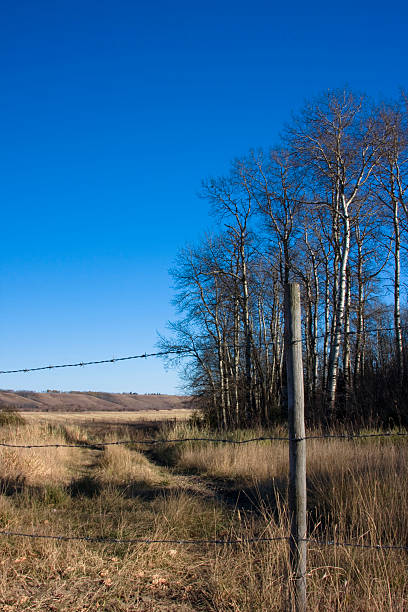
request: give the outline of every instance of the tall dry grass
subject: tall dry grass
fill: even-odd
[[[16,449],[4,447],[0,447],[0,491],[2,483],[18,482],[34,486],[38,486],[46,484],[67,484],[71,476],[69,467],[72,460],[72,450],[68,449],[43,448],[39,449],[32,448]],[[0,442],[19,445],[52,444],[66,444],[66,438],[62,430],[54,430],[45,425],[33,424],[28,426],[23,423],[16,426],[6,425],[0,428]]]
[[[332,533],[342,525],[343,535],[348,537],[361,536],[361,531],[367,529],[367,541],[383,541],[408,543],[408,486],[408,442],[396,436],[395,438],[350,440],[329,439],[311,440],[307,442],[307,478],[309,509],[316,523],[324,524],[326,531]],[[240,482],[243,489],[247,487],[264,488],[266,484],[282,493],[287,485],[288,461],[288,443],[277,441],[265,441],[236,446],[231,444],[211,444],[203,442],[186,443],[177,449],[177,469],[193,471],[210,478],[231,480]],[[210,432],[188,432],[184,426],[173,432],[174,437],[211,437]],[[263,432],[240,432],[241,439],[255,437]],[[270,435],[283,435],[281,430]]]
[[[166,482],[166,478],[157,466],[152,465],[142,453],[128,448],[124,446],[106,446],[102,454],[95,472],[95,477],[104,484],[122,485],[129,484],[135,484],[151,486],[158,485]]]
[[[51,535],[167,539],[175,542],[133,545],[26,539],[19,537],[0,537],[0,609],[10,612],[23,610],[122,611],[241,611],[291,610],[287,541],[249,543],[247,538],[284,537],[289,532],[286,499],[287,446],[283,443],[266,442],[240,446],[199,443],[157,448],[155,455],[146,455],[134,447],[112,446],[102,452],[77,449],[52,449],[42,464],[21,459],[22,454],[3,464],[3,477],[25,473],[25,482],[47,487],[48,495],[39,496],[29,484],[0,496],[0,530],[26,531]],[[381,442],[317,441],[308,442],[308,481],[311,536],[368,543],[408,543],[406,482],[408,467],[407,445],[400,439]],[[407,557],[405,552],[308,545],[308,605],[310,610],[391,611],[408,609]],[[26,428],[0,429],[0,439],[28,443],[93,439],[93,434],[81,429]],[[236,545],[178,544],[179,539],[205,540],[221,538],[242,540]],[[170,437],[211,436],[211,432],[189,430],[167,431]],[[232,498],[230,492],[250,492],[254,505],[247,504],[248,496]],[[118,434],[107,431],[103,439],[113,441]],[[169,468],[156,465],[162,453],[162,462],[174,465]],[[64,484],[69,480],[78,480],[77,486]],[[49,482],[55,482],[54,488],[49,492]],[[84,487],[84,474],[89,482]]]

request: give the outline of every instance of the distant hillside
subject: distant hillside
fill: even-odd
[[[8,409],[28,411],[48,411],[52,412],[87,411],[133,411],[156,410],[170,410],[190,407],[191,398],[185,396],[167,395],[148,395],[95,392],[60,392],[52,391],[44,393],[39,393],[28,391],[8,391],[0,391],[0,409]]]

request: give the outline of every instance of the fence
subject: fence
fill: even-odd
[[[268,441],[291,442],[290,437],[276,436],[261,436],[240,440],[221,438],[190,437],[178,438],[151,438],[132,440],[122,440],[111,442],[102,442],[95,444],[84,443],[70,444],[41,444],[31,445],[0,443],[0,447],[19,449],[46,448],[75,448],[99,451],[106,447],[118,445],[128,445],[132,444],[152,446],[160,444],[180,444],[188,442],[203,442],[215,444],[245,445],[251,443]],[[292,536],[233,539],[203,539],[193,540],[171,539],[128,539],[79,536],[34,534],[0,530],[0,535],[68,541],[73,540],[107,543],[126,543],[130,544],[139,543],[151,544],[155,543],[190,544],[207,544],[230,545],[245,543],[257,543],[282,540],[290,540]],[[314,538],[304,537],[302,541],[322,546],[340,546],[367,549],[392,550],[408,550],[408,546],[401,544],[367,544],[359,542],[353,542],[330,540],[325,541]],[[357,434],[304,435],[303,440],[329,439],[327,440],[340,439],[351,441],[361,439],[395,437],[408,437],[408,432],[392,432]],[[291,441],[298,442],[299,438]]]
[[[232,546],[242,544],[255,544],[276,541],[288,541],[290,548],[290,560],[294,585],[294,607],[297,612],[304,612],[306,608],[306,548],[308,543],[323,547],[329,546],[388,551],[408,551],[408,546],[404,544],[369,543],[318,539],[307,537],[306,489],[306,442],[310,440],[325,439],[329,440],[340,439],[351,441],[364,438],[408,437],[406,431],[357,434],[350,433],[338,434],[306,435],[304,422],[302,346],[299,285],[291,283],[286,287],[285,298],[285,345],[288,393],[288,436],[262,436],[239,440],[222,437],[147,438],[140,440],[121,440],[112,442],[63,444],[22,444],[0,443],[0,447],[17,449],[48,448],[78,448],[99,451],[108,446],[135,444],[149,446],[160,444],[180,444],[188,442],[241,445],[265,441],[276,441],[289,443],[289,512],[291,528],[287,536],[271,537],[224,539],[183,539],[115,538],[84,536],[52,535],[4,530],[0,530],[0,536],[65,541],[83,541],[92,543],[131,544],[147,544],[213,545]],[[58,368],[79,367],[164,356],[170,354],[187,355],[192,353],[187,347],[179,347],[172,350],[95,361],[81,362],[0,371],[0,374],[23,373]],[[395,328],[385,328],[389,331]]]

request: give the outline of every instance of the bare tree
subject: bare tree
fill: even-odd
[[[376,172],[376,194],[384,208],[383,218],[389,221],[392,231],[394,275],[393,282],[394,304],[394,330],[395,350],[399,376],[401,382],[404,372],[403,346],[402,337],[400,296],[401,288],[401,243],[405,236],[401,232],[402,228],[401,211],[408,218],[408,134],[406,120],[406,114],[403,107],[399,104],[381,106],[378,112],[381,127],[386,134],[386,138],[383,144],[382,156]]]
[[[347,279],[353,222],[356,213],[366,200],[366,193],[368,182],[379,159],[381,146],[375,118],[365,104],[364,98],[358,98],[349,92],[329,92],[322,98],[306,105],[302,112],[294,121],[288,132],[288,139],[295,154],[307,173],[313,204],[327,207],[331,217],[334,252],[333,316],[327,378],[327,391],[329,411],[333,415],[335,407],[340,351],[347,304]]]
[[[218,235],[204,238],[199,246],[183,249],[173,271],[177,293],[175,301],[182,319],[170,325],[173,339],[162,341],[168,346],[189,346],[191,360],[184,370],[192,388],[202,400],[208,419],[220,429],[270,423],[281,413],[284,387],[282,328],[284,284],[296,279],[302,287],[305,370],[308,413],[312,419],[363,418],[369,414],[401,415],[400,406],[405,405],[401,385],[385,394],[397,371],[400,383],[406,373],[404,332],[401,308],[401,290],[404,256],[408,246],[408,148],[407,113],[404,101],[373,108],[364,97],[342,91],[330,92],[306,105],[286,130],[282,143],[268,152],[253,151],[233,163],[229,175],[204,182],[202,193],[212,204],[219,230]],[[393,280],[393,331],[388,331],[390,308],[383,300],[391,271]],[[399,409],[380,407],[378,397]]]

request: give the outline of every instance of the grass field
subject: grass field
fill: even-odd
[[[171,410],[157,410],[123,411],[118,412],[106,411],[88,411],[64,412],[20,411],[19,414],[29,423],[48,423],[56,425],[74,424],[83,425],[138,425],[146,423],[173,421],[184,421],[189,419],[193,410],[179,408]]]
[[[0,442],[22,444],[99,442],[133,438],[134,442],[127,446],[111,446],[99,451],[84,448],[0,449],[0,530],[41,534],[122,538],[199,539],[278,537],[288,534],[286,503],[287,445],[281,442],[259,442],[239,447],[195,441],[178,446],[162,444],[147,450],[136,442],[147,435],[180,437],[211,434],[182,423],[166,424],[161,432],[147,431],[119,424],[116,428],[95,424],[28,422],[9,422],[0,427]],[[287,543],[283,541],[229,545],[160,543],[132,545],[34,539],[2,536],[0,540],[0,610],[83,611],[237,611],[289,610]],[[316,440],[308,443],[308,475],[310,531],[314,537],[369,543],[408,544],[408,448],[404,439],[391,438],[357,442]],[[408,609],[407,552],[309,546],[308,557],[308,590],[309,610],[391,611]],[[255,432],[240,432],[244,438]]]

